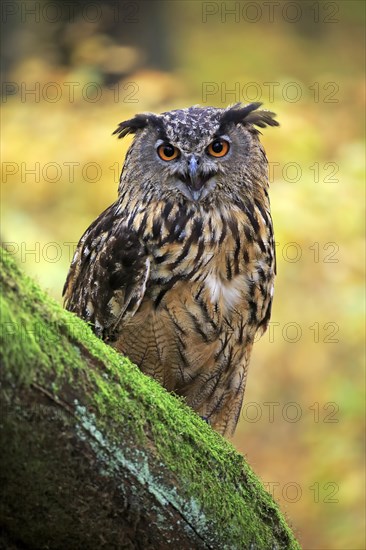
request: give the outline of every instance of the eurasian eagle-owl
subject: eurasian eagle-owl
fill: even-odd
[[[160,114],[140,114],[120,124],[115,133],[121,138],[131,133],[135,138],[127,153],[120,179],[117,200],[90,225],[78,244],[64,288],[66,308],[92,324],[95,333],[138,365],[144,373],[155,378],[168,390],[185,397],[187,403],[221,433],[229,435],[234,432],[241,410],[249,359],[256,332],[265,330],[270,318],[275,270],[275,250],[268,192],[268,163],[256,127],[275,126],[274,113],[258,110],[259,102],[244,106],[238,104],[225,109],[192,107]]]

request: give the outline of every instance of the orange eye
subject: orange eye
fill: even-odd
[[[217,139],[211,143],[207,148],[207,152],[210,156],[217,157],[222,157],[226,155],[228,153],[230,146],[228,142],[222,139]]]
[[[180,152],[178,148],[175,147],[169,143],[163,143],[158,147],[157,151],[160,158],[165,161],[170,161],[175,159],[179,156]]]

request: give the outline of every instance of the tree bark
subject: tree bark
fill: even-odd
[[[96,338],[86,323],[65,311],[19,271],[8,253],[1,251],[1,351],[0,389],[1,407],[0,438],[0,525],[2,529],[0,548],[27,549],[165,549],[300,549],[277,506],[243,458],[231,445],[207,425],[177,397],[169,394],[155,381],[145,376],[128,360]]]

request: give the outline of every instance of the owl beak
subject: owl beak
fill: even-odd
[[[192,181],[196,178],[197,174],[198,166],[199,163],[197,159],[194,155],[191,155],[191,156],[188,163],[188,172],[190,177]]]
[[[189,158],[188,165],[188,178],[187,185],[192,194],[193,198],[196,200],[199,198],[202,185],[201,179],[199,178],[198,171],[198,165],[199,163],[196,157],[193,155]]]
[[[203,191],[204,185],[208,178],[204,176],[199,170],[199,160],[192,154],[188,162],[188,179],[186,183],[192,196],[193,200],[198,200],[201,196]]]
[[[205,189],[205,183],[215,174],[209,173],[203,174],[199,169],[199,159],[195,155],[191,155],[188,159],[187,166],[187,171],[179,177],[180,181],[184,184],[184,188],[180,189],[187,195],[187,197],[196,201],[203,197],[209,191]]]

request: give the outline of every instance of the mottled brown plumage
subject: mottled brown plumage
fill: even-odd
[[[138,365],[143,372],[155,378],[167,389],[185,397],[188,404],[221,433],[231,435],[235,429],[241,409],[250,354],[255,336],[266,329],[270,316],[275,270],[275,251],[268,193],[268,164],[256,127],[277,126],[273,113],[257,110],[260,104],[238,105],[224,109],[194,107],[156,115],[141,115],[120,124],[116,132],[121,137],[129,133],[135,133],[135,139],[127,154],[120,181],[118,199],[93,222],[79,242],[64,289],[66,307],[92,324],[97,334]]]

